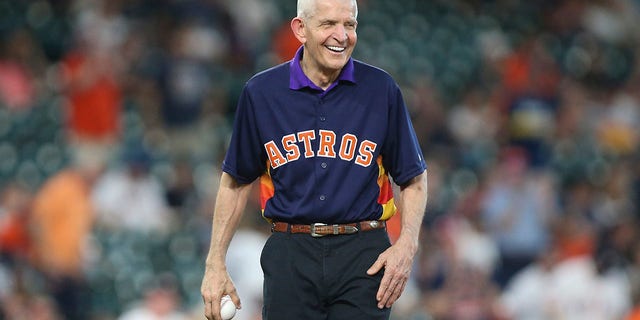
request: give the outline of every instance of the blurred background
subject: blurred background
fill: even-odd
[[[640,75],[638,67],[640,32],[640,0],[572,0],[548,1],[500,0],[359,0],[358,44],[353,57],[386,69],[400,83],[429,167],[429,202],[423,226],[421,246],[408,287],[393,309],[393,320],[590,319],[640,319],[640,225]],[[296,0],[0,0],[0,319],[204,319],[199,289],[209,240],[213,201],[238,96],[246,80],[255,72],[291,59],[299,44],[291,35],[288,22],[295,14]],[[233,241],[227,263],[245,306],[236,319],[259,319],[262,275],[257,261],[270,226],[261,219],[256,199],[248,208],[241,228]]]

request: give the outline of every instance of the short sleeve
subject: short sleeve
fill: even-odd
[[[423,173],[427,166],[414,129],[405,103],[399,87],[394,83],[390,96],[389,103],[389,117],[388,132],[382,152],[383,165],[388,171],[394,182],[399,185],[403,185],[413,178]]]
[[[225,158],[221,169],[235,178],[238,182],[247,184],[252,182],[264,173],[267,161],[265,152],[261,143],[259,129],[256,120],[256,114],[254,105],[249,91],[249,87],[245,85],[239,99],[234,121],[232,134]]]

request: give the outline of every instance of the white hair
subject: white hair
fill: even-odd
[[[316,8],[316,4],[317,0],[297,0],[297,17],[302,19],[306,19],[311,17],[315,14]],[[354,17],[357,17],[358,13],[357,0],[351,0],[355,8],[355,12]]]

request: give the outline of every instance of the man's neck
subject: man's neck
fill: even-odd
[[[325,72],[317,68],[313,68],[307,65],[303,59],[300,62],[302,70],[307,77],[316,85],[324,90],[326,90],[338,77],[340,73],[340,70],[328,70]]]

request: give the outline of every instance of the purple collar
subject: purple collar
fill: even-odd
[[[299,90],[303,88],[308,87],[312,89],[321,91],[323,94],[327,92],[337,85],[341,81],[347,81],[355,83],[353,59],[351,57],[341,71],[337,79],[325,90],[324,90],[313,83],[304,73],[300,64],[303,55],[303,51],[304,46],[301,46],[297,51],[294,58],[290,62],[290,89],[295,90]]]

